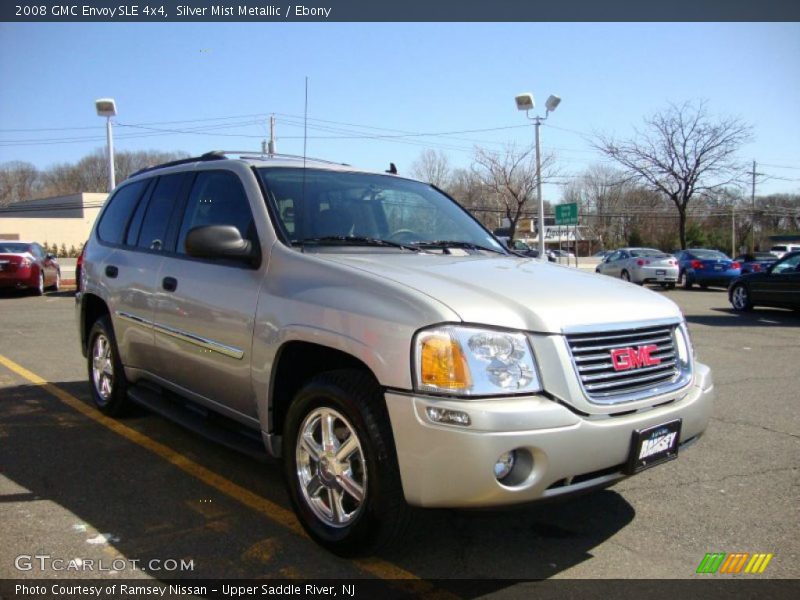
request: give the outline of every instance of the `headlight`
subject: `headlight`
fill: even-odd
[[[541,387],[532,351],[524,333],[498,331],[452,325],[438,327],[417,333],[414,344],[415,383],[417,390],[473,396],[497,395],[512,393],[531,393],[540,391]]]
[[[688,367],[696,357],[691,338],[686,321],[684,319],[676,330],[675,338],[679,360]]]

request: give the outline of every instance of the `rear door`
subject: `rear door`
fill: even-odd
[[[258,265],[232,260],[199,259],[188,256],[185,249],[186,236],[193,228],[209,225],[234,225],[244,237],[259,247],[250,200],[237,174],[229,169],[200,170],[193,179],[175,243],[163,261],[157,280],[155,327],[156,354],[159,363],[158,374],[182,392],[215,408],[223,407],[249,417],[257,417],[250,374],[252,337],[256,309],[263,272]]]
[[[95,234],[100,246],[90,245],[84,267],[87,271],[89,285],[88,292],[96,288],[108,301],[115,334],[124,366],[147,370],[152,363],[153,334],[151,326],[153,311],[152,297],[160,256],[137,251],[135,240],[130,239],[130,227],[137,214],[143,214],[155,179],[145,179],[120,186],[108,201],[101,215]]]

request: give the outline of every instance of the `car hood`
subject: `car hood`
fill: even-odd
[[[683,316],[676,304],[659,294],[639,286],[596,274],[583,272],[570,268],[523,258],[421,254],[321,254],[320,257],[391,280],[431,297],[453,310],[464,322],[537,332],[562,333],[573,328],[590,325],[628,326],[633,322],[669,319],[681,320]]]

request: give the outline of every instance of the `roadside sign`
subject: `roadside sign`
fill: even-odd
[[[555,219],[556,225],[576,225],[578,221],[577,210],[577,203],[570,203],[566,204],[555,205]]]

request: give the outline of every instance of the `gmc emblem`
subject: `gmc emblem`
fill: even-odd
[[[651,356],[651,353],[656,352],[659,348],[655,345],[649,345],[645,346],[641,346],[636,349],[630,347],[611,350],[610,354],[615,371],[620,371],[643,367],[644,366],[654,366],[662,363],[660,358]]]

